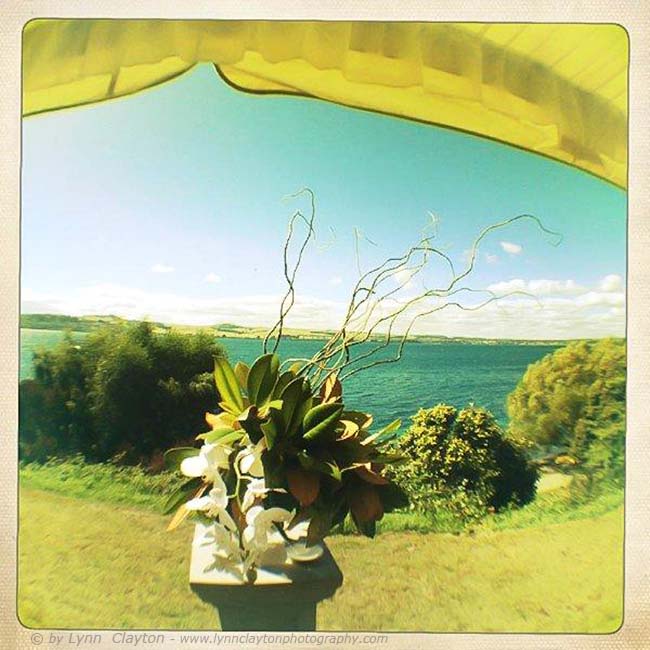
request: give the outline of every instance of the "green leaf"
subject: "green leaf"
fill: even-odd
[[[247,390],[247,381],[250,369],[248,365],[242,362],[237,362],[234,368],[234,373],[237,379],[239,385],[242,390]]]
[[[286,432],[288,437],[293,436],[298,430],[307,411],[311,407],[311,403],[304,397],[304,380],[299,377],[290,382],[285,388],[282,394],[282,415]]]
[[[253,443],[257,443],[262,438],[263,434],[261,428],[261,421],[258,415],[258,410],[256,406],[250,405],[237,419],[241,426],[246,432]]]
[[[281,374],[278,378],[274,387],[272,396],[273,400],[281,398],[283,392],[286,387],[295,379],[295,375],[290,370]]]
[[[372,442],[377,441],[377,443],[385,443],[394,438],[401,426],[401,419],[397,419],[379,431],[367,437],[363,440],[363,444],[369,444]]]
[[[374,520],[362,522],[357,519],[353,514],[352,518],[357,529],[360,533],[367,537],[374,538],[376,531],[376,521]]]
[[[208,444],[214,444],[218,442],[221,445],[227,445],[232,442],[240,439],[244,436],[241,430],[231,430],[231,433],[225,433],[214,438],[210,437],[210,434],[215,432],[209,432],[204,440]]]
[[[343,405],[335,403],[329,404],[320,404],[310,409],[305,416],[303,420],[303,438],[311,441],[315,441],[333,431],[344,409]]]
[[[329,476],[338,481],[341,480],[342,473],[340,469],[333,458],[326,459],[318,458],[304,451],[302,451],[297,453],[297,458],[303,468],[307,470],[316,471]]]
[[[163,510],[164,514],[169,514],[175,510],[181,505],[190,499],[198,490],[202,483],[202,479],[198,477],[196,478],[191,478],[182,484],[169,495],[168,495],[163,504]]]
[[[261,458],[264,470],[264,475],[266,487],[270,489],[281,488],[286,488],[285,484],[286,472],[281,457],[276,448],[271,450],[267,449],[262,453]],[[273,496],[270,493],[267,498]]]
[[[260,426],[266,440],[267,449],[272,449],[276,441],[281,435],[284,428],[283,419],[281,413],[275,409],[271,409],[269,412],[269,416],[267,421]]]
[[[164,455],[164,462],[167,469],[174,470],[178,470],[182,461],[186,458],[193,457],[199,455],[199,449],[190,447],[182,447],[178,448],[173,448],[166,451]]]
[[[332,526],[332,513],[328,511],[316,511],[311,519],[308,529],[306,541],[306,545],[309,546],[319,542],[328,534]]]
[[[235,430],[229,426],[226,425],[222,426],[218,426],[210,431],[200,434],[195,438],[198,440],[203,440],[207,443],[211,444],[215,442],[225,435],[229,434]]]
[[[244,403],[238,381],[232,368],[226,359],[219,357],[215,357],[215,367],[214,374],[216,386],[221,398],[222,402],[230,408],[226,409],[239,413],[244,409]]]
[[[331,372],[326,378],[320,390],[320,397],[321,403],[324,403],[341,401],[342,395],[342,385],[338,378],[338,372]]]
[[[355,411],[345,411],[342,415],[342,419],[348,420],[353,422],[358,425],[362,429],[367,429],[372,423],[373,419],[371,415],[361,412]]]
[[[267,354],[258,358],[253,364],[249,372],[247,382],[247,393],[251,404],[262,407],[272,395],[274,387],[278,378],[279,360],[276,354]]]

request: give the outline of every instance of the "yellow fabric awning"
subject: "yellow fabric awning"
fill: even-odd
[[[628,39],[623,27],[609,24],[533,24],[326,22],[38,19],[27,24],[23,36],[23,114],[28,115],[124,96],[171,79],[201,62],[212,62],[226,81],[249,92],[288,92],[473,133],[554,158],[585,170],[624,188],[627,184],[627,89]]]

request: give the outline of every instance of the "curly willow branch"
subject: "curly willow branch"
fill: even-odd
[[[295,198],[306,193],[310,198],[311,213],[309,218],[305,217],[300,211],[295,212],[290,219],[288,231],[283,250],[283,260],[284,274],[288,289],[281,302],[279,319],[267,333],[263,341],[263,352],[267,353],[270,338],[276,335],[271,352],[276,352],[282,337],[285,319],[295,303],[295,279],[303,258],[304,252],[309,242],[314,236],[314,223],[316,212],[315,197],[313,191],[308,188],[303,188],[288,198]],[[289,250],[294,234],[294,225],[299,218],[307,225],[307,233],[300,246],[296,262],[291,272],[289,270]]]
[[[433,236],[424,236],[399,257],[391,257],[368,271],[360,275],[352,291],[341,326],[333,333],[320,350],[309,359],[291,359],[302,364],[299,373],[311,378],[315,387],[320,386],[329,373],[337,372],[341,380],[378,365],[400,361],[404,347],[416,322],[420,319],[449,307],[455,307],[464,311],[475,311],[509,296],[520,295],[536,298],[527,292],[515,291],[499,296],[488,290],[475,289],[458,285],[472,274],[475,267],[479,245],[490,233],[519,221],[528,220],[533,222],[539,230],[556,238],[555,247],[563,240],[560,234],[545,227],[535,215],[522,214],[485,227],[473,242],[465,268],[457,273],[452,261],[446,253],[432,245]],[[276,351],[283,333],[285,319],[295,302],[295,279],[307,244],[314,235],[315,201],[313,192],[305,187],[293,196],[309,193],[312,213],[308,219],[299,211],[292,216],[284,248],[284,274],[289,288],[281,303],[279,319],[265,337],[263,345],[266,353],[271,337],[276,337],[271,351]],[[396,296],[425,271],[433,259],[443,264],[451,276],[448,282],[437,288],[428,288],[422,280],[422,292],[402,302]],[[291,271],[288,259],[290,245],[294,236],[294,227],[297,220],[302,220],[307,226],[307,233],[301,244],[296,262]],[[486,293],[488,298],[473,306],[449,299],[460,295]],[[421,308],[410,317],[402,335],[393,334],[397,322],[416,306]],[[373,358],[393,342],[398,343],[395,356]],[[373,341],[378,343],[360,355],[352,356],[352,350],[356,347]],[[358,246],[359,234],[355,229],[355,253],[359,264]],[[384,284],[391,279],[396,281],[396,287],[385,289]],[[444,301],[430,308],[431,299]],[[387,329],[382,335],[377,331],[382,325]]]

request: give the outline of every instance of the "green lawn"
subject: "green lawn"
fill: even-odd
[[[169,472],[150,474],[140,467],[123,466],[106,463],[87,464],[80,457],[66,460],[53,460],[46,463],[22,463],[20,469],[20,484],[23,488],[45,491],[87,500],[141,508],[160,513],[166,497],[179,483],[179,476]],[[567,487],[567,477],[560,474],[544,474],[539,483],[537,497],[523,508],[512,508],[487,517],[480,522],[472,524],[467,528],[496,530],[522,528],[596,517],[618,508],[623,502],[623,489],[607,485],[598,494],[576,498]],[[388,513],[378,524],[378,532],[456,532],[463,529],[462,524],[443,512],[434,521],[414,511]],[[345,532],[352,532],[354,527],[346,521]]]
[[[349,535],[331,536],[329,544],[345,575],[345,583],[334,598],[319,607],[319,628],[334,630],[389,630],[608,633],[618,628],[622,617],[623,520],[621,507],[595,517],[509,530],[480,529],[473,535],[406,532],[385,532],[373,541]],[[170,628],[215,629],[215,615],[190,592],[187,582],[191,529],[188,523],[172,534],[164,531],[168,519],[153,511],[81,498],[73,498],[22,486],[20,508],[18,609],[21,621],[29,627],[166,629]]]

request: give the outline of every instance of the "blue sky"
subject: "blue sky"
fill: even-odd
[[[175,81],[122,100],[28,118],[23,131],[22,250],[23,312],[106,313],[183,323],[212,324],[220,321],[262,326],[272,322],[283,288],[281,249],[291,211],[307,202],[283,202],[283,197],[307,185],[317,196],[317,242],[308,255],[297,286],[300,298],[290,324],[315,328],[335,326],[357,275],[353,231],[357,227],[371,242],[361,240],[360,260],[363,267],[406,249],[416,241],[433,213],[437,219],[437,243],[461,267],[469,246],[482,227],[520,213],[532,213],[564,237],[557,248],[530,224],[520,223],[492,235],[481,247],[477,268],[467,285],[503,292],[521,288],[539,297],[536,302],[523,297],[505,299],[500,307],[470,314],[451,309],[421,321],[418,331],[451,335],[533,338],[622,335],[624,326],[626,193],[573,168],[493,142],[442,129],[308,99],[248,95],[227,87],[209,66],[201,66]],[[440,267],[432,267],[426,279],[430,284],[445,278]]]

